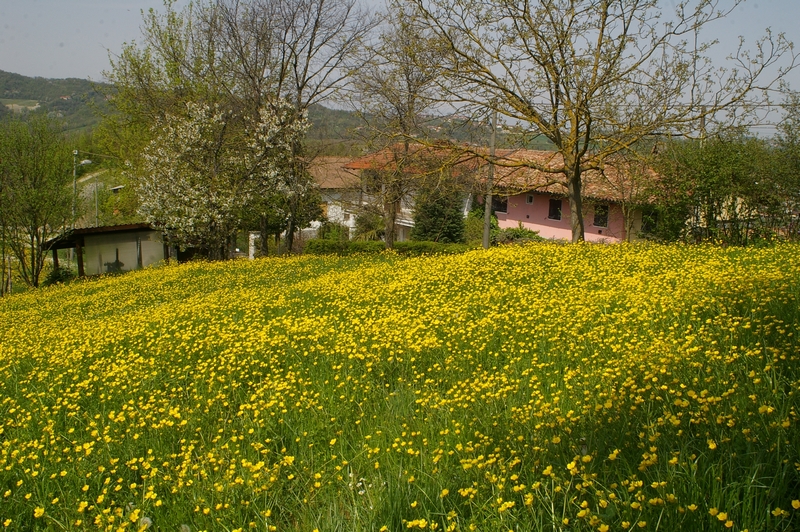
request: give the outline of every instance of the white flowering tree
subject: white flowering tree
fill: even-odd
[[[305,134],[308,125],[304,115],[298,116],[291,105],[281,99],[259,108],[258,116],[248,116],[240,111],[203,103],[186,103],[184,115],[169,114],[155,125],[152,139],[144,150],[141,164],[136,169],[141,213],[147,221],[165,232],[171,243],[183,249],[190,247],[203,249],[211,260],[227,258],[244,212],[257,196],[267,190],[275,191],[283,186],[281,171],[289,165],[292,144]]]

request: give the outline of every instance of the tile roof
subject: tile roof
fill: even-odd
[[[357,187],[360,183],[360,179],[356,172],[347,169],[347,166],[353,159],[349,157],[320,156],[313,159],[309,166],[309,171],[321,189],[344,189]]]
[[[568,192],[566,179],[563,173],[551,173],[532,168],[530,163],[540,167],[557,169],[563,165],[563,158],[559,152],[535,150],[497,150],[496,154],[498,161],[495,167],[495,182],[497,186],[514,192],[535,191],[564,195]],[[583,182],[582,197],[617,202],[629,201],[633,199],[641,199],[646,192],[646,186],[658,177],[653,170],[634,163],[607,161],[602,172],[597,170],[587,170],[582,173]]]
[[[563,173],[543,171],[532,167],[559,169],[563,164],[563,158],[560,153],[551,151],[519,149],[498,149],[495,154],[496,160],[494,181],[497,188],[513,193],[536,191],[567,195],[566,179]],[[603,171],[591,170],[584,171],[582,196],[586,198],[617,202],[641,199],[647,185],[658,177],[652,170],[634,163],[606,161]],[[417,144],[410,146],[413,160],[420,161],[435,159],[461,169],[466,173],[479,171],[483,180],[486,176],[488,148],[449,146],[426,146]],[[346,164],[345,168],[354,171],[369,169],[393,169],[403,150],[399,147],[388,148],[355,159]],[[408,170],[413,172],[415,163],[411,161]],[[653,198],[643,198],[647,202]]]

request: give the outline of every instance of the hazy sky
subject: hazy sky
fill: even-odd
[[[141,11],[151,8],[163,9],[163,0],[0,0],[0,70],[31,76],[54,78],[72,77],[96,80],[102,80],[102,71],[109,68],[109,53],[116,54],[121,50],[122,43],[138,39],[140,35]],[[750,0],[737,8],[729,18],[717,23],[712,27],[713,37],[722,40],[714,55],[721,60],[733,51],[739,35],[743,35],[750,44],[770,26],[775,33],[783,32],[800,47],[800,0]],[[800,68],[793,78],[793,87],[800,90]],[[676,0],[663,0],[664,7],[669,8],[677,4]],[[382,5],[382,0],[367,0],[370,5]],[[187,0],[179,0],[178,6],[186,5]],[[722,6],[731,0],[721,0]]]

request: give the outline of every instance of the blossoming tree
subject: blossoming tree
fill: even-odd
[[[154,126],[154,136],[144,150],[137,181],[141,203],[140,212],[148,222],[163,230],[171,243],[182,248],[193,247],[203,249],[211,260],[227,258],[243,213],[263,190],[275,190],[286,185],[281,175],[291,162],[291,145],[306,132],[307,122],[304,115],[297,115],[291,105],[282,100],[275,100],[268,106],[261,107],[257,116],[250,116],[243,111],[224,107],[219,104],[187,103],[185,115],[169,114]]]

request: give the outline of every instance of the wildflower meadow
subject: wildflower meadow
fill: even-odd
[[[800,246],[784,244],[758,249],[654,245],[562,245],[547,243],[473,251],[461,255],[408,258],[391,253],[344,257],[299,257],[166,266],[34,291],[0,300],[0,526],[7,530],[328,531],[475,530],[479,531],[800,530],[800,349],[796,333],[800,319]]]

